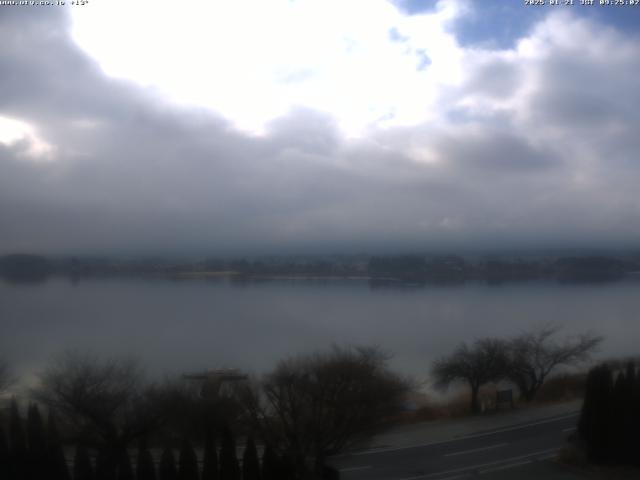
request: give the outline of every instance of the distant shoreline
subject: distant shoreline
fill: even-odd
[[[628,279],[637,279],[640,275],[640,255],[617,256],[538,257],[525,259],[507,256],[496,258],[467,258],[453,255],[441,256],[413,255],[389,256],[366,256],[270,257],[230,259],[181,260],[167,258],[145,259],[128,259],[84,257],[51,258],[29,254],[15,254],[0,257],[0,277],[17,282],[39,281],[53,275],[63,275],[75,278],[98,276],[158,276],[176,278],[234,279],[319,280],[348,280],[405,284],[460,284],[471,282],[504,283],[549,280],[565,283],[603,283]]]

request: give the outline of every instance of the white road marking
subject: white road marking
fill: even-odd
[[[551,459],[556,458],[557,454],[557,452],[555,452],[550,454],[549,454],[538,457],[537,460],[547,460]]]
[[[559,448],[554,448],[545,450],[499,460],[480,464],[472,465],[455,469],[427,474],[403,478],[398,480],[416,480],[432,478],[445,475],[477,470],[483,467],[497,466],[516,461],[549,454],[553,452],[557,452]]]
[[[486,469],[480,470],[479,473],[482,474],[504,470],[505,470],[532,463],[532,461],[530,460],[523,460],[525,461],[521,461],[504,465],[494,467]]]
[[[503,447],[508,445],[508,443],[501,443],[499,444],[491,445],[489,446],[472,449],[458,452],[446,454],[443,456],[447,457],[456,456],[481,451]]]
[[[448,440],[431,442],[400,447],[380,448],[375,448],[363,451],[337,455],[334,458],[348,457],[390,452],[419,448],[449,443],[464,440],[483,437],[505,432],[517,430],[548,423],[559,421],[578,416],[580,412],[575,412],[567,415],[516,426],[503,428],[501,429],[476,434],[472,434],[455,438]]]
[[[529,424],[519,425],[511,427],[507,427],[482,433],[459,437],[455,440],[463,440],[471,438],[475,438],[500,433],[522,429],[543,424],[551,423],[562,420],[578,416],[580,413],[578,412],[573,413],[562,416],[530,423]]]
[[[368,466],[361,466],[351,467],[340,469],[340,472],[348,472],[362,470],[373,468],[370,465]]]

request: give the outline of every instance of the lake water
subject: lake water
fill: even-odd
[[[65,278],[53,278],[39,284],[11,284],[0,281],[0,356],[7,359],[18,376],[28,380],[54,355],[71,348],[111,355],[133,355],[139,358],[151,375],[173,374],[214,367],[237,367],[253,373],[266,372],[280,359],[292,354],[325,348],[333,344],[377,344],[395,355],[390,363],[396,370],[425,379],[432,359],[449,352],[460,342],[484,336],[509,336],[545,322],[553,322],[564,327],[564,333],[571,334],[591,330],[606,336],[598,357],[639,354],[640,326],[640,282],[629,281],[594,285],[563,285],[555,283],[468,284],[452,286],[390,287],[374,288],[365,280],[314,280],[243,282],[225,280],[174,280],[163,278],[95,278],[73,282]]]

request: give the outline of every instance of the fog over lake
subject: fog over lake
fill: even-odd
[[[564,327],[563,333],[568,335],[590,330],[606,336],[598,357],[636,354],[640,328],[637,316],[640,309],[639,283],[631,281],[602,284],[517,283],[494,285],[470,283],[452,286],[387,286],[376,288],[362,280],[279,280],[244,282],[225,280],[174,280],[163,278],[92,278],[76,282],[60,277],[37,284],[11,284],[0,281],[0,350],[10,363],[15,374],[28,380],[55,355],[67,349],[88,350],[103,355],[132,355],[140,359],[151,376],[158,376],[214,367],[237,367],[253,373],[267,372],[280,359],[289,355],[328,347],[333,344],[376,344],[393,353],[392,366],[399,371],[425,380],[432,359],[448,352],[460,342],[484,336],[508,336],[545,322],[553,322]]]

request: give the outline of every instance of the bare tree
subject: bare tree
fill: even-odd
[[[408,382],[391,372],[387,367],[388,358],[377,348],[335,348],[330,352],[291,358],[280,363],[274,371],[252,389],[245,388],[245,402],[254,424],[266,441],[272,444],[284,446],[287,454],[293,459],[298,472],[303,473],[320,470],[327,455],[335,454],[352,445],[380,426],[387,419],[401,409],[403,400],[410,387]]]
[[[504,378],[507,361],[507,350],[506,343],[499,339],[485,338],[477,340],[470,347],[465,343],[460,344],[456,350],[450,355],[437,360],[432,367],[432,373],[435,378],[437,387],[446,388],[453,382],[466,382],[471,389],[471,395],[470,408],[473,413],[480,413],[479,397],[479,390],[482,385]]]
[[[167,379],[163,382],[156,383],[147,390],[148,400],[153,404],[155,411],[161,415],[163,423],[162,429],[180,437],[187,437],[195,441],[204,440],[209,430],[220,431],[227,425],[233,425],[243,413],[243,407],[233,394],[223,395],[203,396],[198,385],[187,382],[183,379]]]
[[[141,370],[137,363],[130,359],[116,359],[102,360],[92,355],[75,352],[67,352],[62,355],[46,370],[40,375],[40,384],[34,391],[34,396],[57,412],[68,425],[72,427],[79,438],[96,442],[108,452],[116,453],[126,446],[134,439],[144,435],[156,426],[159,419],[154,408],[150,407],[147,400]]]
[[[573,338],[568,337],[559,342],[554,338],[559,331],[559,326],[546,325],[520,335],[511,340],[508,345],[509,359],[507,376],[516,386],[520,392],[521,397],[527,401],[532,401],[550,373],[559,366],[565,366],[576,365],[589,359],[591,354],[597,349],[603,338],[592,333],[585,333]]]

